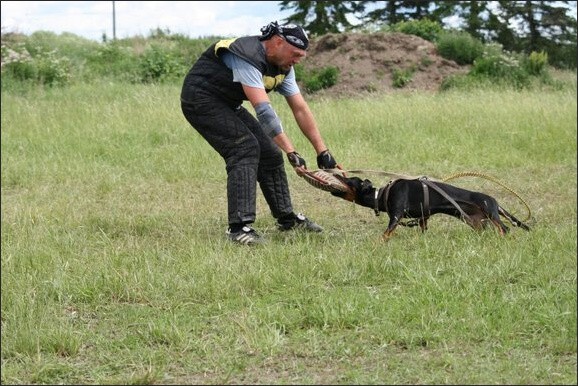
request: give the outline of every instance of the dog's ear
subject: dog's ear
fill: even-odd
[[[361,191],[366,191],[372,189],[373,189],[372,181],[366,179],[362,181],[360,185],[361,185],[360,187]]]
[[[346,185],[353,188],[359,188],[361,180],[359,178],[355,177],[345,177],[341,175],[337,174],[334,174],[335,179],[336,178]]]

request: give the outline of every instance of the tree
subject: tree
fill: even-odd
[[[435,1],[413,0],[399,1],[363,1],[359,2],[362,7],[362,10],[371,9],[363,14],[365,23],[377,24],[392,25],[402,21],[417,20],[424,18],[430,18],[431,12],[436,2]],[[382,2],[385,7],[378,7]]]
[[[564,43],[572,36],[575,43],[576,25],[576,21],[565,14],[570,2],[566,1],[527,1],[513,1],[503,4],[510,15],[515,24],[524,47],[528,51],[535,51],[539,49],[545,39],[547,40]]]
[[[481,1],[470,0],[466,1],[441,1],[437,2],[437,8],[432,12],[434,19],[438,21],[446,27],[454,29],[460,29],[468,33],[473,37],[483,42],[488,40],[489,35],[488,28],[488,16],[489,14],[487,1]],[[446,18],[450,21],[444,22]]]
[[[505,50],[525,53],[544,51],[548,53],[550,62],[559,65],[564,63],[576,69],[577,51],[576,29],[577,25],[576,15],[568,11],[577,7],[574,1],[511,1],[507,0],[489,1],[450,1],[400,0],[398,1],[284,1],[280,2],[282,10],[292,9],[296,12],[286,20],[302,24],[310,33],[320,35],[330,32],[337,33],[356,28],[390,26],[403,21],[418,20],[426,18],[443,26],[468,32],[471,36],[486,43],[493,42],[500,43]],[[362,22],[358,25],[352,25],[347,17],[353,16]]]
[[[295,13],[286,18],[286,21],[300,24],[310,33],[316,35],[321,35],[327,33],[336,33],[348,30],[354,27],[347,18],[348,15],[354,15],[362,11],[359,1],[282,1],[280,4],[282,10],[294,9]]]
[[[407,20],[419,20],[425,18],[429,18],[431,11],[435,5],[436,1],[412,0],[405,1],[401,1],[401,9],[403,10]]]
[[[372,9],[364,13],[363,18],[365,24],[374,24],[378,25],[381,24],[392,25],[405,20],[400,11],[402,1],[384,1],[385,7],[381,8],[372,6],[375,4],[383,3],[376,1],[360,1],[363,11],[369,8]]]
[[[575,6],[575,2],[565,1],[526,1],[498,1],[498,7],[493,12],[497,19],[501,19],[501,25],[496,28],[499,33],[495,40],[508,50],[527,53],[544,51],[548,53],[550,59],[550,63],[558,65],[564,63],[576,68],[576,29],[577,23],[576,18],[568,14],[570,7]]]

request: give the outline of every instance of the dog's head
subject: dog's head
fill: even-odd
[[[357,177],[346,177],[335,174],[338,179],[349,187],[350,192],[340,192],[342,191],[331,192],[332,195],[343,198],[343,199],[354,202],[363,206],[365,203],[364,197],[368,196],[373,197],[375,190],[370,180],[366,179],[363,180]]]

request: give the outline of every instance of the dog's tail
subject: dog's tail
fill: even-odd
[[[503,208],[500,206],[498,206],[498,210],[499,214],[506,218],[512,225],[519,227],[527,231],[531,230],[530,229],[529,226],[525,224],[521,221],[515,217]]]

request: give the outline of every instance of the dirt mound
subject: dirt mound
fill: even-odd
[[[450,75],[458,73],[465,73],[470,69],[466,66],[460,66],[454,62],[443,58],[438,54],[434,44],[417,36],[398,33],[351,33],[329,34],[311,40],[310,47],[306,58],[302,63],[306,70],[331,66],[339,68],[338,83],[330,88],[315,93],[339,96],[348,96],[357,94],[381,92],[390,92],[402,90],[416,90],[437,91],[444,79]],[[408,81],[403,87],[394,87],[394,74],[406,72]]]

